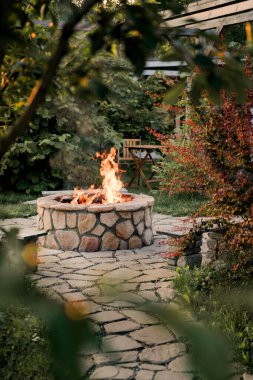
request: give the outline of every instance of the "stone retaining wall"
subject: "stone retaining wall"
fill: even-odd
[[[38,210],[38,229],[47,231],[47,235],[39,241],[41,245],[48,248],[83,252],[89,252],[113,250],[124,249],[133,249],[152,244],[153,240],[152,221],[152,210],[154,202],[154,198],[146,195],[136,195],[132,194],[134,199],[129,202],[105,205],[101,205],[93,204],[89,206],[79,205],[74,205],[58,202],[56,195],[39,198],[37,202]]]
[[[183,267],[187,266],[191,267],[209,264],[217,259],[220,248],[224,240],[225,229],[219,229],[215,227],[206,232],[203,232],[196,236],[195,240],[190,248],[183,252],[182,256],[170,258],[168,263],[172,266]]]
[[[204,232],[202,235],[202,242],[200,251],[202,258],[202,265],[205,265],[217,260],[220,249],[221,246],[224,241],[224,236],[225,230],[223,229],[220,230],[216,229],[214,231]]]

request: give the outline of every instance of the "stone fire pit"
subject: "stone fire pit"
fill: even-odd
[[[62,194],[60,195],[51,195],[38,199],[37,203],[38,209],[38,229],[47,231],[46,237],[41,241],[41,245],[47,248],[82,252],[89,252],[113,250],[124,249],[133,249],[152,244],[153,240],[152,223],[152,210],[154,203],[154,198],[150,196],[144,195],[128,194],[133,197],[130,201],[121,203],[107,204],[76,205],[68,203],[61,203]]]

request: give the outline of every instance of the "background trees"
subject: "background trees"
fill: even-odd
[[[71,167],[78,167],[78,174],[81,169],[81,164],[97,146],[101,148],[108,140],[118,145],[125,129],[129,132],[146,137],[144,131],[146,127],[168,126],[167,115],[161,111],[154,109],[150,89],[142,82],[136,82],[129,76],[125,75],[129,67],[137,76],[141,73],[147,58],[162,45],[168,43],[167,38],[171,31],[163,27],[160,12],[161,8],[178,12],[183,9],[184,2],[163,1],[158,5],[150,0],[137,5],[119,2],[111,3],[107,2],[106,7],[97,1],[87,0],[79,7],[69,1],[59,2],[44,0],[28,2],[24,1],[8,4],[1,0],[0,5],[1,15],[3,19],[0,46],[1,61],[0,138],[0,149],[2,179],[2,185],[14,186],[18,177],[22,177],[18,189],[26,189],[30,181],[35,191],[39,191],[46,186],[55,187],[62,185],[64,179],[58,169],[49,168],[49,158],[62,148],[66,148],[74,163]],[[225,55],[223,67],[216,66],[210,58],[204,57],[199,51],[183,45],[178,36],[170,38],[170,48],[165,50],[176,57],[187,60],[189,73],[196,69],[193,79],[191,95],[196,102],[204,88],[208,91],[214,101],[220,101],[220,90],[225,87],[230,93],[236,89],[240,100],[244,99],[244,87],[249,87],[249,82],[242,72],[240,65],[234,60],[231,54]],[[85,15],[91,26],[90,32],[80,32],[73,38],[75,26]],[[166,96],[168,102],[173,102],[183,89],[182,83]],[[33,19],[51,19],[51,24],[46,29],[39,25],[34,25]],[[108,68],[117,55],[128,60],[123,65],[117,61],[112,65],[110,74]],[[56,29],[59,18],[68,20],[62,31]],[[99,98],[97,107],[90,104]],[[94,127],[94,133],[92,137],[90,132]],[[132,92],[133,96],[128,96],[128,91]],[[84,175],[89,174],[85,168]],[[17,145],[11,145],[17,140]],[[48,179],[53,177],[53,183]],[[43,109],[38,108],[43,104]]]

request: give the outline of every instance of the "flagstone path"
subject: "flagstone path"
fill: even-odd
[[[46,289],[50,296],[60,301],[84,305],[89,313],[88,317],[95,328],[101,334],[101,350],[91,347],[81,354],[80,359],[82,363],[83,374],[88,373],[90,380],[102,379],[107,380],[114,379],[123,380],[127,379],[146,380],[189,380],[193,379],[185,345],[177,337],[174,331],[167,329],[152,315],[142,310],[150,301],[166,307],[175,297],[172,280],[175,275],[175,271],[168,267],[167,259],[163,257],[163,253],[172,252],[174,248],[166,244],[169,235],[180,236],[188,231],[191,226],[191,221],[186,218],[176,218],[167,215],[153,214],[154,242],[152,246],[131,250],[120,250],[116,251],[80,253],[40,248],[38,271],[32,277],[40,288]],[[35,217],[25,219],[21,218],[3,221],[2,225],[8,228],[15,225],[24,230],[35,230]]]

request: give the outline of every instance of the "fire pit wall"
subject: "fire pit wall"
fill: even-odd
[[[60,203],[57,195],[43,197],[38,199],[37,203],[38,209],[38,229],[47,231],[47,235],[40,241],[41,245],[48,248],[84,252],[89,252],[113,250],[124,249],[133,249],[152,244],[153,240],[152,221],[152,210],[154,203],[154,198],[149,196],[132,194],[133,200],[128,202],[122,203],[104,205],[98,204],[93,204],[89,206],[79,205],[75,205],[68,203]]]

